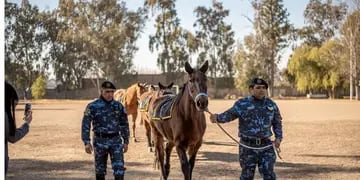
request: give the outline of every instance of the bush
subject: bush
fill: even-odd
[[[46,90],[46,81],[44,77],[43,76],[39,76],[35,81],[32,86],[31,89],[32,94],[35,100],[36,99],[40,99],[44,97]]]

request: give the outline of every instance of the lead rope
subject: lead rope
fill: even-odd
[[[235,142],[235,143],[240,144],[239,141],[238,141],[227,132],[220,124],[216,121],[217,126],[230,138]],[[214,113],[211,113],[208,109],[204,110],[211,115]]]
[[[269,147],[272,146],[276,154],[279,158],[279,159],[283,160],[280,154],[281,150],[280,148],[276,148],[275,145],[275,143],[271,143],[273,144],[271,145],[259,148],[252,147],[244,145],[245,144],[240,143],[225,130],[220,124],[216,121],[217,126],[230,138],[236,143],[242,146],[250,149],[257,150],[264,149]],[[212,113],[207,109],[204,111],[208,113],[211,115],[214,114]]]

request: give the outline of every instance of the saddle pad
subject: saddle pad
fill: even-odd
[[[175,103],[176,96],[172,95],[173,96],[165,96],[161,97],[159,104],[155,107],[154,112],[152,112],[152,120],[166,120],[171,118],[171,110],[172,112],[174,101]]]
[[[140,112],[147,112],[149,110],[149,106],[150,100],[152,96],[151,94],[147,96],[144,100],[140,101],[139,108]]]

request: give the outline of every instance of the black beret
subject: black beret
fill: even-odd
[[[101,86],[103,89],[116,89],[116,88],[112,82],[108,81],[104,81]]]
[[[252,88],[256,85],[265,85],[266,89],[268,88],[268,85],[266,81],[260,78],[254,78],[250,81],[249,86],[249,88]]]

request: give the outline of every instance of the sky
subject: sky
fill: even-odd
[[[227,23],[232,25],[232,28],[235,33],[236,42],[241,43],[246,35],[250,34],[252,30],[252,25],[246,17],[253,19],[254,13],[249,0],[222,0],[224,8],[230,11],[229,15],[225,20]],[[140,73],[161,73],[157,65],[156,53],[151,53],[148,47],[148,37],[155,33],[154,24],[155,16],[147,22],[140,39],[136,42],[139,49],[135,55],[133,62],[136,70]],[[176,7],[181,26],[186,29],[194,32],[193,25],[196,18],[193,11],[198,6],[210,7],[213,0],[177,0]],[[284,5],[289,13],[289,21],[296,27],[301,27],[304,23],[303,13],[307,4],[308,4],[309,0],[284,0]],[[51,10],[57,7],[58,3],[58,0],[29,0],[30,4],[38,6],[40,10]],[[145,0],[127,0],[126,2],[129,9],[136,9],[142,6]],[[283,58],[279,65],[280,69],[285,68],[287,64],[287,60],[291,52],[290,48],[285,50],[284,51]],[[21,0],[7,0],[11,2],[21,3]],[[189,61],[194,65],[195,63],[195,59]]]

